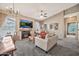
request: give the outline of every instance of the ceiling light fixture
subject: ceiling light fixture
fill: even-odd
[[[19,10],[20,9],[15,9],[12,7],[4,7],[6,8],[6,12],[7,10],[10,14],[14,14],[18,15],[20,13]]]

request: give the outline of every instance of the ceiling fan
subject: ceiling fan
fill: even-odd
[[[41,16],[46,17],[47,17],[47,13],[43,10],[41,10]]]

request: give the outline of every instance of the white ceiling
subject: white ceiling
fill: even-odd
[[[15,5],[14,3],[14,8],[19,10],[22,15],[34,18],[38,20],[40,19],[40,12],[41,10],[45,10],[46,13],[47,11],[47,17],[45,18],[47,18],[56,14],[57,13],[61,12],[62,11],[75,5],[77,4],[73,3],[16,3]],[[9,7],[7,8],[13,7],[13,4],[6,3],[2,3],[2,5],[0,2],[0,7],[3,8]]]

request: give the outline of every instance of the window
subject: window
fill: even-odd
[[[74,23],[68,23],[67,26],[67,34],[70,35],[75,35],[75,34],[77,31],[77,23],[73,22]]]
[[[6,36],[7,33],[10,33],[12,35],[15,33],[16,29],[16,23],[14,19],[8,16],[6,17],[4,22],[0,28],[0,36],[2,37]]]

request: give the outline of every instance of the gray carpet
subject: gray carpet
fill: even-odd
[[[79,52],[74,51],[71,49],[58,45],[57,45],[53,48],[47,53],[44,53],[46,52],[41,49],[37,47],[35,47],[35,45],[31,42],[27,40],[20,40],[22,41],[17,41],[16,44],[17,51],[16,49],[15,54],[17,56],[78,56],[79,54]]]

